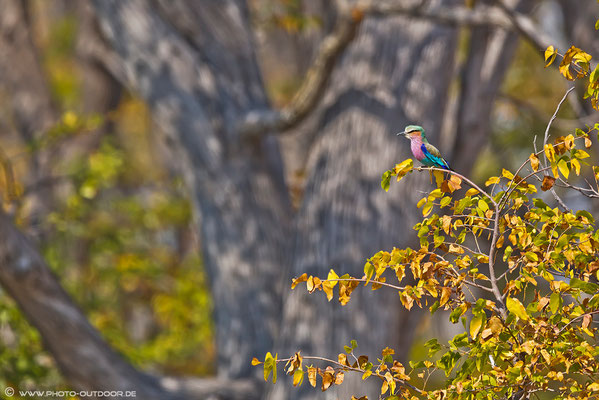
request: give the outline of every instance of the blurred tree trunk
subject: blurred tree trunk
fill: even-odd
[[[493,108],[495,99],[498,93],[519,42],[518,35],[514,32],[492,27],[475,27],[470,31],[469,45],[466,59],[461,71],[461,85],[455,124],[456,133],[451,154],[453,161],[452,165],[458,172],[469,173],[477,160],[477,156],[487,143],[490,135]],[[512,8],[524,14],[529,13],[535,3],[528,0],[511,1],[515,4]]]
[[[408,143],[394,135],[410,122],[424,125],[431,142],[438,141],[453,70],[443,66],[451,65],[455,51],[456,30],[420,21],[413,21],[400,17],[388,17],[381,19],[370,19],[365,22],[359,35],[344,56],[336,71],[324,101],[313,117],[314,141],[310,149],[307,168],[309,175],[303,201],[297,217],[297,230],[292,264],[294,277],[306,273],[325,277],[331,267],[340,274],[362,276],[364,260],[381,249],[414,244],[413,226],[417,218],[418,189],[425,190],[430,184],[428,176],[412,176],[386,193],[380,187],[381,173],[403,159],[409,157]],[[292,354],[300,348],[305,355],[319,354],[334,359],[353,338],[358,342],[357,354],[367,354],[373,359],[387,346],[394,348],[402,360],[407,356],[418,319],[418,310],[407,311],[401,306],[397,292],[381,290],[374,293],[369,289],[356,289],[348,306],[341,307],[335,299],[329,304],[323,294],[308,294],[303,287],[288,293],[284,309],[279,354]],[[365,395],[376,398],[377,393],[364,384],[360,377],[347,374],[345,384],[329,395],[341,398]],[[289,384],[272,386],[271,399],[311,398],[315,395],[309,384],[298,390]]]
[[[32,39],[29,10],[26,2],[15,0],[0,0],[0,76],[0,86],[10,98],[10,130],[14,132],[25,146],[37,147],[42,139],[44,132],[56,121],[57,113],[40,61],[40,57]],[[40,226],[43,218],[52,207],[52,191],[43,182],[50,175],[51,156],[45,151],[33,151],[27,154],[29,166],[24,184],[29,187],[36,187],[32,195],[20,200],[21,206],[26,208],[30,223],[34,228],[30,233],[43,237],[43,230]]]
[[[405,324],[396,293],[356,294],[358,298],[343,310],[318,295],[308,296],[299,289],[287,302],[281,320],[282,300],[288,293],[289,277],[305,272],[325,276],[330,267],[360,275],[364,259],[379,249],[410,240],[415,189],[424,182],[416,178],[409,184],[385,194],[380,188],[380,173],[407,154],[407,146],[394,136],[394,131],[413,121],[423,123],[434,141],[440,128],[452,68],[444,68],[454,53],[455,30],[399,18],[367,21],[358,40],[343,60],[319,113],[318,133],[311,154],[309,185],[292,231],[287,189],[283,184],[279,148],[269,135],[245,143],[240,137],[236,123],[250,110],[269,107],[256,60],[247,7],[242,1],[158,2],[156,8],[145,2],[94,1],[103,29],[128,71],[127,82],[147,100],[163,130],[174,138],[186,163],[187,179],[194,195],[205,260],[213,289],[219,358],[218,374],[233,377],[254,375],[248,360],[273,350],[281,327],[284,332],[278,347],[288,352],[300,348],[323,355],[341,349],[340,343],[357,339],[365,353],[379,352],[388,343],[401,343],[404,356],[414,327]],[[287,391],[289,386],[279,384],[280,390]]]

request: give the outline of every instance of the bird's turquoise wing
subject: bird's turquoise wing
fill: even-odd
[[[443,158],[441,154],[437,148],[432,145],[428,143],[424,143],[421,145],[421,149],[425,156],[423,160],[420,161],[427,166],[437,167],[450,170],[451,169],[449,165]]]

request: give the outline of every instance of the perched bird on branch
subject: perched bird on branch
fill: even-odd
[[[417,160],[421,162],[424,166],[440,168],[453,171],[446,160],[442,156],[438,149],[429,143],[426,138],[424,130],[421,126],[413,125],[409,125],[405,127],[404,131],[397,133],[397,135],[402,135],[411,141],[411,152]]]

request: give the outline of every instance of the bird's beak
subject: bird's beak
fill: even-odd
[[[397,136],[401,135],[405,137],[407,136],[407,133],[405,131],[401,131],[403,132],[400,132],[396,134]]]

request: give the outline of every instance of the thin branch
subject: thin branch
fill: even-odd
[[[566,99],[569,94],[576,88],[573,86],[568,89],[558,104],[552,116],[547,125],[544,135],[543,148],[547,143],[549,135],[549,131],[551,126],[553,122],[556,118],[559,111],[562,105]],[[547,159],[545,155],[545,165],[547,165]]]
[[[558,335],[562,333],[566,328],[579,319],[583,318],[586,315],[590,315],[599,314],[599,310],[595,310],[597,311],[592,311],[581,315],[576,317],[571,320],[565,325],[562,327],[558,333]]]
[[[543,149],[547,143],[549,135],[549,131],[552,123],[556,118],[561,106],[568,96],[575,88],[574,86],[569,88],[564,95],[558,104],[555,111],[547,125],[544,135]],[[571,212],[569,208],[557,194],[553,186],[550,190],[553,196],[558,203],[563,209],[564,211]],[[544,152],[545,167],[548,163],[547,155]]]
[[[489,277],[494,296],[499,302],[502,306],[501,313],[504,318],[506,317],[506,313],[503,298],[501,292],[498,287],[497,282],[497,278],[495,272],[495,259],[496,247],[497,241],[499,237],[499,222],[500,210],[499,205],[496,203],[494,203],[495,209],[493,232],[492,240],[490,245],[488,266],[489,268]]]

